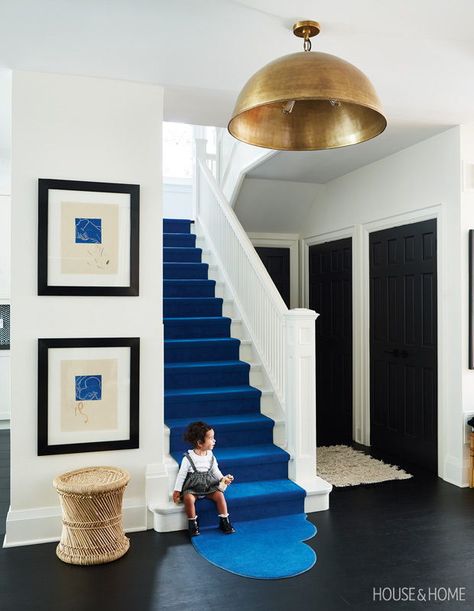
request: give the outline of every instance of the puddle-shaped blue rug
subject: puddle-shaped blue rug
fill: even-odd
[[[211,563],[223,569],[241,576],[259,579],[278,579],[292,577],[308,570],[316,563],[316,555],[312,548],[302,542],[313,537],[317,531],[315,526],[307,520],[305,514],[296,514],[264,519],[244,521],[233,524],[238,532],[231,535],[226,535],[216,528],[201,528],[201,535],[192,539],[195,549]]]

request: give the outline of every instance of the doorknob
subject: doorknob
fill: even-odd
[[[400,356],[400,352],[399,349],[395,349],[390,351],[388,350],[383,351],[388,354],[392,354],[393,356],[398,357]]]

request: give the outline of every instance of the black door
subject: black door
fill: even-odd
[[[260,257],[279,292],[288,308],[290,308],[290,248],[254,247]]]
[[[309,247],[309,307],[321,315],[316,322],[316,401],[317,445],[346,444],[352,442],[352,247],[352,240],[349,238]]]
[[[436,220],[432,220],[370,233],[370,326],[371,398],[371,446],[381,451],[394,454],[437,473],[437,289],[436,256]]]

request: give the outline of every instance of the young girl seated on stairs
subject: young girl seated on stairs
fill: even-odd
[[[216,442],[214,436],[214,430],[208,424],[199,421],[189,424],[184,436],[185,440],[192,444],[193,448],[184,454],[174,487],[173,500],[176,504],[183,500],[188,519],[188,526],[190,537],[196,536],[200,534],[195,507],[195,499],[207,497],[211,499],[216,503],[219,520],[219,528],[226,534],[231,534],[236,531],[231,524],[223,491],[235,479],[229,474],[223,477],[212,451]]]

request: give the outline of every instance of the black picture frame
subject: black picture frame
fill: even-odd
[[[140,359],[140,339],[136,337],[125,338],[38,338],[38,411],[37,450],[38,456],[114,450],[134,449],[139,447],[139,381]],[[51,379],[50,362],[50,351],[54,349],[84,349],[84,357],[87,357],[87,350],[93,348],[128,348],[130,352],[130,367],[129,378],[128,411],[122,410],[128,417],[128,429],[123,439],[86,441],[81,441],[83,431],[78,431],[78,442],[56,443],[50,439],[50,407],[53,396],[59,396],[59,385],[55,395],[51,395],[54,389],[49,388]],[[121,380],[117,375],[116,386],[117,399],[116,411],[119,407],[118,393],[126,380]],[[100,435],[100,431],[94,430],[93,434]],[[66,382],[70,377],[63,375]],[[80,410],[80,416],[86,415]],[[78,376],[74,382],[77,386]],[[69,360],[69,363],[79,362]],[[66,435],[71,435],[69,430]],[[88,400],[89,405],[93,402]]]
[[[469,369],[474,369],[474,231],[472,228],[469,232],[469,246],[468,248],[469,256],[469,309]]]
[[[50,179],[38,179],[38,295],[75,296],[139,296],[139,214],[140,186],[135,184],[126,184]],[[129,195],[130,209],[129,283],[127,287],[122,285],[92,286],[80,283],[82,274],[77,274],[78,284],[74,286],[57,284],[51,284],[48,275],[48,261],[49,233],[50,223],[60,221],[51,218],[50,205],[50,190],[77,191],[79,198],[81,192],[90,192]]]

